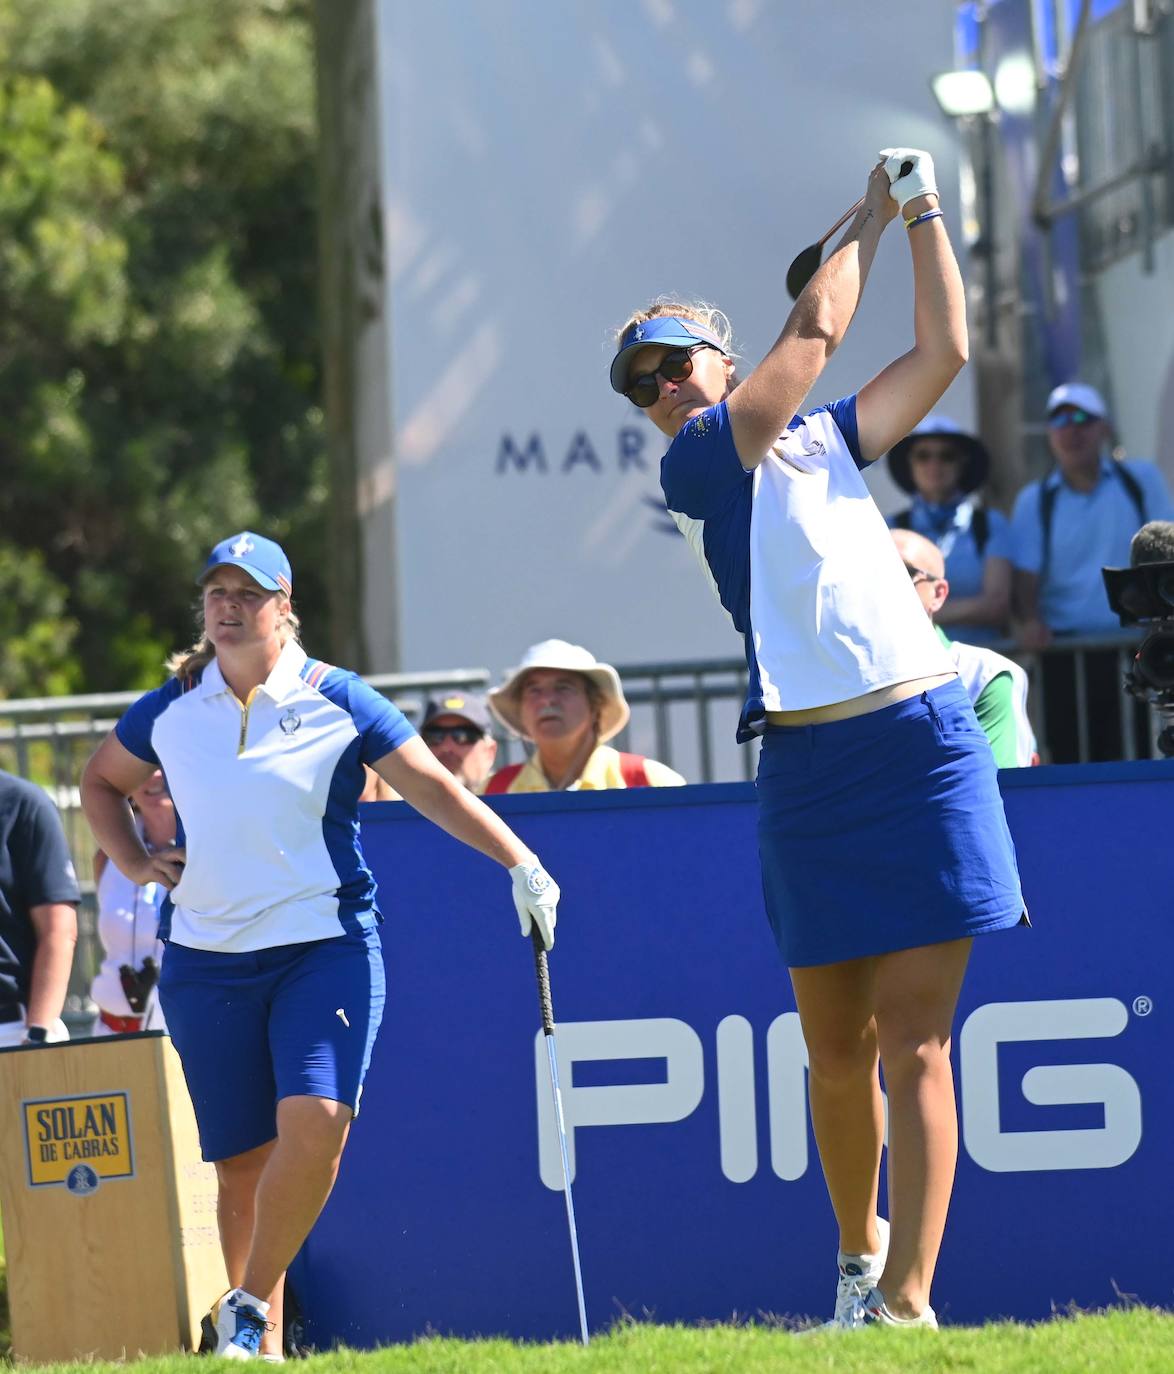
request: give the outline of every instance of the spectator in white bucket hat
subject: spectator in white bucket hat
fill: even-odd
[[[536,750],[524,764],[506,766],[493,774],[484,795],[510,793],[684,785],[684,778],[663,764],[634,754],[622,753],[606,744],[625,727],[631,714],[617,673],[611,665],[598,662],[587,649],[558,639],[549,639],[529,647],[519,665],[509,671],[501,685],[489,694],[489,704],[497,718],[518,735],[534,744]]]

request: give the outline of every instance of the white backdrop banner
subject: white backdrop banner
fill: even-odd
[[[658,293],[713,300],[730,314],[743,373],[773,344],[790,307],[783,280],[790,261],[860,195],[879,147],[924,145],[934,154],[951,232],[959,244],[956,139],[929,94],[929,74],[952,66],[952,7],[940,0],[878,5],[872,0],[596,0],[551,4],[546,0],[381,0],[379,54],[395,452],[398,475],[399,597],[404,669],[513,664],[528,644],[553,635],[577,641],[612,663],[740,654],[741,646],[662,508],[657,475],[664,439],[606,380],[613,329]],[[904,235],[896,222],[881,246],[857,322],[811,398],[811,406],[853,391],[912,342],[911,278]],[[966,424],[971,418],[970,385],[964,373],[940,409]],[[895,501],[885,473],[870,479],[885,510]]]

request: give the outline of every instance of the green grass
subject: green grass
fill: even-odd
[[[798,1339],[787,1331],[761,1324],[671,1327],[629,1322],[596,1339],[588,1350],[573,1344],[516,1344],[501,1339],[470,1342],[436,1338],[372,1352],[337,1351],[317,1356],[299,1367],[307,1374],[699,1374],[783,1374],[828,1371],[862,1374],[1081,1374],[1094,1370],[1117,1374],[1167,1374],[1174,1369],[1174,1315],[1136,1307],[1095,1314],[1079,1314],[1029,1326],[1009,1323],[931,1332],[867,1331]],[[136,1361],[135,1374],[193,1374],[189,1356]],[[49,1370],[94,1374],[127,1366],[82,1363],[43,1367]]]

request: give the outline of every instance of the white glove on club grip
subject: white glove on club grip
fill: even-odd
[[[923,195],[938,194],[932,157],[924,150],[904,148],[889,148],[880,151],[879,157],[884,159],[884,167],[890,181],[890,193],[903,212],[908,201]],[[901,172],[902,164],[913,163],[911,170],[902,177]]]
[[[509,869],[513,885],[513,896],[519,919],[523,937],[530,937],[532,923],[536,925],[546,950],[553,947],[560,888],[542,867],[536,856],[531,855],[529,859]]]

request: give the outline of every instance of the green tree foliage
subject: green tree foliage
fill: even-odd
[[[212,542],[242,527],[255,527],[286,544],[295,568],[298,606],[311,638],[324,637],[326,465],[319,387],[316,299],[315,113],[311,24],[306,0],[141,0],[125,5],[96,0],[0,0],[0,592],[19,568],[27,617],[14,635],[39,651],[14,655],[0,676],[0,695],[129,688],[157,682],[164,653],[191,639],[195,572]]]

